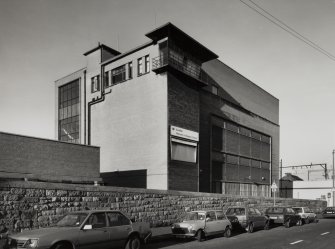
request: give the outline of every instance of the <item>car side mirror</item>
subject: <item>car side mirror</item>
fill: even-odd
[[[93,229],[92,225],[86,224],[83,228],[83,230],[89,230]]]
[[[210,221],[210,218],[208,216],[206,219],[206,222]]]
[[[134,223],[136,222],[135,219],[135,218],[131,218],[130,220],[133,224]]]

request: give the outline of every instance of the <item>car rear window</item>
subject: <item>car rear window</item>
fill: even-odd
[[[328,207],[324,210],[329,211],[335,211],[335,207]]]
[[[302,213],[302,208],[293,208],[294,211],[298,213]]]
[[[283,208],[277,207],[273,207],[275,208],[270,208],[266,211],[269,213],[283,213]]]
[[[245,215],[245,208],[229,208],[226,213],[226,215]]]

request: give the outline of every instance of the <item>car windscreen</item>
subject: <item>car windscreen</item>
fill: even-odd
[[[87,216],[89,214],[85,213],[72,213],[74,214],[69,214],[63,217],[56,225],[56,226],[63,227],[77,227],[81,225]]]
[[[185,220],[205,220],[206,215],[205,214],[204,212],[191,212],[187,213],[184,219]]]

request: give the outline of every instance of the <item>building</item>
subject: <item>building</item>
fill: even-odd
[[[279,180],[279,100],[274,97],[220,61],[217,55],[172,24],[168,23],[146,34],[148,42],[127,52],[122,53],[102,44],[85,53],[87,63],[85,67],[55,82],[56,116],[56,140],[99,146],[101,148],[100,167],[101,175],[107,185],[112,185],[161,189],[224,193],[242,195],[269,196],[271,183]]]

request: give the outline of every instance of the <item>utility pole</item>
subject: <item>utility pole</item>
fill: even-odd
[[[333,206],[335,206],[334,190],[334,158],[335,150],[333,150],[332,153],[332,160],[333,158],[332,163],[332,190],[333,202]]]

